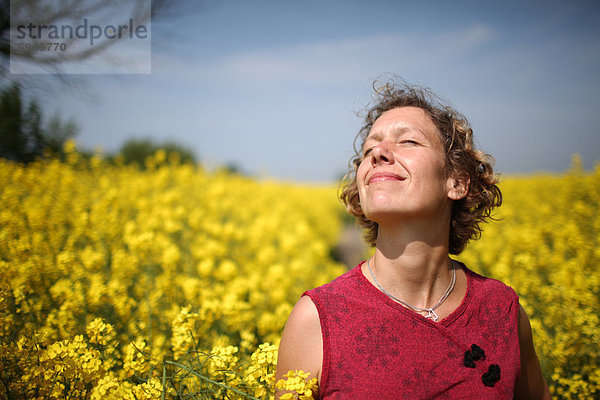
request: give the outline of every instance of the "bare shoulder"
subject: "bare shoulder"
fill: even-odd
[[[300,322],[304,324],[306,323],[310,323],[319,325],[320,330],[320,324],[318,311],[315,305],[309,296],[302,296],[298,301],[291,312],[290,316],[286,325],[291,323]]]
[[[543,377],[539,360],[534,348],[532,331],[528,316],[522,306],[519,306],[519,326],[518,324],[521,369],[516,388],[515,395],[515,399],[552,399],[547,385]]]
[[[312,377],[320,377],[321,368],[323,355],[321,329],[318,311],[312,300],[307,296],[303,296],[295,305],[289,317],[284,329],[279,347],[278,362],[276,376],[277,380],[281,379],[289,370],[300,370],[310,373]]]

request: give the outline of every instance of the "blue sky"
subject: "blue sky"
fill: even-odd
[[[371,82],[383,73],[395,73],[411,83],[428,86],[447,99],[471,120],[479,147],[496,157],[496,168],[503,174],[567,170],[573,153],[580,153],[587,168],[592,168],[600,155],[600,3],[593,1],[327,1],[208,1],[175,19],[152,25],[152,75],[89,76],[81,79],[87,84],[79,92],[63,91],[51,102],[65,117],[73,117],[82,129],[76,141],[85,148],[102,147],[106,152],[115,151],[129,137],[149,137],[159,140],[175,140],[192,149],[205,165],[235,164],[245,172],[262,177],[308,182],[331,182],[342,174],[353,151],[352,143],[361,121],[356,115],[369,102]]]

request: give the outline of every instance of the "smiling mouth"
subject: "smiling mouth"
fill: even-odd
[[[378,173],[380,174],[375,174],[371,177],[370,177],[368,182],[369,184],[377,182],[390,181],[402,181],[406,179],[396,174],[390,173]]]

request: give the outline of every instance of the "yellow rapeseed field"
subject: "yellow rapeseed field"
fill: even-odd
[[[326,283],[346,269],[330,256],[343,224],[343,209],[336,197],[336,188],[262,181],[223,172],[208,173],[196,166],[184,165],[161,151],[147,161],[147,170],[104,163],[100,157],[83,160],[70,143],[66,160],[41,160],[25,166],[0,159],[0,399],[70,398],[75,399],[235,398],[272,399],[279,334],[291,309],[304,290]],[[482,239],[471,244],[460,258],[476,270],[514,286],[531,318],[536,344],[548,380],[556,399],[600,398],[599,316],[600,272],[600,168],[587,174],[575,165],[567,174],[505,179],[502,185],[506,203],[497,214],[501,221],[487,225]],[[294,390],[299,398],[310,398],[315,384],[298,371],[279,387]]]

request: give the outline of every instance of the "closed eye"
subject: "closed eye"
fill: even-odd
[[[419,143],[418,141],[411,139],[404,139],[399,142],[401,144],[418,145]]]

